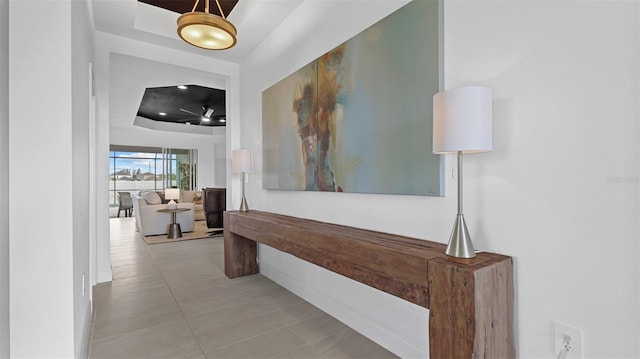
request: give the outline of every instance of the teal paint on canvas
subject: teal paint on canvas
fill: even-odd
[[[299,70],[263,93],[263,142],[265,146],[265,171],[263,181],[265,188],[421,195],[441,195],[440,157],[432,154],[432,97],[439,89],[438,16],[437,1],[414,1],[351,39],[320,57],[314,65],[304,69],[317,71],[317,97],[315,123],[310,133],[304,128],[296,89],[313,82],[311,72],[302,77]],[[276,116],[284,117],[284,113],[277,114],[276,107],[293,109],[296,105],[299,111],[291,111],[296,126],[280,128]],[[316,146],[314,156],[309,155],[310,146]],[[292,172],[296,174],[297,181],[290,181]],[[281,150],[274,151],[274,144]],[[296,139],[290,133],[298,133]]]

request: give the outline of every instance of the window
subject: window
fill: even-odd
[[[111,145],[110,152],[110,201],[113,206],[117,206],[119,202],[117,192],[138,192],[142,190],[164,191],[164,189],[174,187],[187,190],[197,188],[196,177],[197,150],[160,148],[148,147]]]

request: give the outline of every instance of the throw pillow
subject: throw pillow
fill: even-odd
[[[142,194],[141,198],[145,199],[146,203],[150,205],[161,204],[162,202],[161,198],[160,197],[156,192],[152,191],[146,191]]]

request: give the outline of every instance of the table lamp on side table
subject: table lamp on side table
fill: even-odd
[[[492,93],[489,88],[477,86],[456,88],[438,93],[433,98],[433,154],[457,153],[458,179],[458,212],[445,254],[451,256],[461,258],[472,258],[476,256],[475,251],[462,212],[462,153],[475,153],[492,151]]]
[[[169,199],[170,200],[167,204],[167,209],[176,209],[177,207],[177,203],[173,200],[178,200],[180,197],[180,189],[176,188],[169,188],[165,190],[165,199]]]

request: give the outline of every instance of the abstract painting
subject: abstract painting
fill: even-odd
[[[438,6],[437,1],[413,1],[397,11],[265,90],[262,95],[263,135],[263,188],[268,189],[422,195],[442,195],[441,186],[440,156],[432,154],[432,96],[438,92],[440,82]]]

